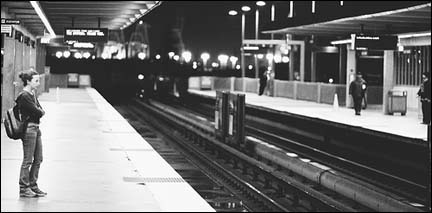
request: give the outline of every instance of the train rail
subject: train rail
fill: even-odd
[[[223,147],[223,151],[214,151],[217,153],[231,153],[224,158],[231,158],[232,163],[234,168],[245,168],[254,167],[254,172],[248,175],[251,176],[253,181],[259,177],[264,180],[264,186],[273,185],[277,185],[272,189],[274,194],[280,194],[272,200],[280,200],[280,195],[287,191],[296,191],[294,190],[282,190],[288,187],[294,188],[298,191],[291,197],[302,197],[303,200],[308,200],[315,199],[314,202],[305,201],[310,205],[306,209],[310,210],[327,208],[332,208],[336,210],[346,211],[373,210],[373,209],[343,196],[327,188],[318,185],[312,181],[306,180],[302,175],[296,174],[289,170],[275,164],[267,164],[271,161],[264,160],[264,163],[256,159],[262,159],[262,156],[256,155],[252,158],[244,153],[238,151],[238,150],[219,142],[210,136],[214,131],[211,122],[207,121],[207,125],[203,125],[204,118],[195,116],[192,112],[186,110],[182,111],[179,106],[171,107],[166,105],[152,103],[156,105],[158,109],[153,112],[162,111],[166,114],[171,114],[174,119],[169,122],[174,122],[178,120],[182,120],[181,126],[189,126],[186,135],[194,135],[195,140],[201,141],[205,140],[204,144],[212,144],[210,150],[219,150]],[[413,212],[422,209],[414,208],[410,209],[410,205],[406,205],[408,209]],[[196,131],[199,130],[207,133],[200,133]],[[296,194],[304,194],[301,196],[296,196]],[[183,123],[187,121],[189,119],[189,123]],[[310,203],[320,203],[319,205]],[[245,162],[249,162],[248,166]],[[277,187],[282,185],[285,187]]]
[[[357,150],[353,147],[341,146],[330,143],[323,142],[320,134],[310,133],[276,121],[279,119],[270,120],[265,118],[271,118],[276,116],[268,116],[269,112],[255,112],[254,115],[246,115],[245,127],[247,135],[250,135],[268,142],[285,150],[298,153],[306,158],[312,159],[318,162],[322,162],[331,167],[348,175],[356,178],[362,180],[362,184],[369,184],[381,188],[387,192],[400,195],[402,197],[409,197],[411,202],[419,204],[426,203],[427,183],[427,175],[417,172],[421,169],[427,169],[426,163],[421,164],[402,162],[402,159],[388,159],[370,153],[366,150]],[[212,121],[215,107],[208,100],[204,100],[200,96],[200,99],[194,99],[192,105],[190,101],[180,103]],[[421,177],[418,179],[411,178],[412,176]],[[251,112],[250,107],[245,110]],[[387,167],[396,167],[395,170]],[[391,148],[391,143],[387,145]],[[362,155],[362,151],[367,152]],[[380,161],[385,161],[378,165]]]

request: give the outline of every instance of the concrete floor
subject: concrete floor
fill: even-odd
[[[43,147],[43,160],[40,171],[38,184],[40,188],[48,193],[47,197],[33,198],[20,198],[18,181],[22,156],[22,142],[18,140],[11,140],[5,135],[3,123],[1,128],[1,211],[96,211],[100,212],[115,211],[214,211],[206,201],[200,197],[196,191],[184,181],[179,183],[145,182],[150,177],[182,179],[123,118],[93,89],[59,89],[61,99],[57,101],[56,89],[51,88],[50,93],[41,94],[40,101],[47,114],[41,119],[41,124]]]

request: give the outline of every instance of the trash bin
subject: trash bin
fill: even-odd
[[[90,87],[91,85],[91,80],[90,75],[81,75],[80,73],[79,77],[79,81],[78,79],[79,85],[79,87]]]
[[[388,111],[390,115],[392,115],[396,112],[401,113],[402,116],[406,115],[407,107],[407,91],[391,90],[388,93],[388,99],[389,97],[388,103]]]

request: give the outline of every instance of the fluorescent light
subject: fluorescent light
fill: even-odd
[[[144,14],[147,10],[148,9],[140,9],[141,14]]]
[[[290,5],[290,7],[288,17],[291,18],[293,17],[293,10],[294,12],[293,8],[294,10],[293,6],[294,8],[293,1],[289,1]]]
[[[312,1],[312,13],[315,13],[315,1]]]
[[[259,47],[255,46],[246,46],[245,45],[244,50],[259,50]]]
[[[38,1],[30,1],[31,4],[35,10],[39,17],[41,19],[45,26],[48,30],[51,35],[52,36],[56,36],[56,35],[49,22],[41,8]]]
[[[418,37],[427,36],[431,36],[431,32],[428,32],[424,33],[415,33],[400,35],[397,36],[400,38],[405,38]]]
[[[343,40],[333,41],[330,43],[333,45],[345,44],[349,44],[352,43],[352,39],[347,39]]]

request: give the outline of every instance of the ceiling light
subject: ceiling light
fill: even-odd
[[[228,14],[234,16],[238,14],[238,12],[234,10],[230,10]]]
[[[252,9],[248,6],[242,6],[241,10],[242,8],[242,11],[247,12],[251,10]]]
[[[140,9],[141,14],[143,14],[149,9]]]
[[[41,8],[38,2],[36,1],[30,1],[31,4],[35,10],[39,17],[41,19],[45,26],[48,30],[51,35],[52,36],[56,36],[56,35],[49,22]]]
[[[267,4],[263,1],[257,1],[256,4],[258,6],[264,6]]]

